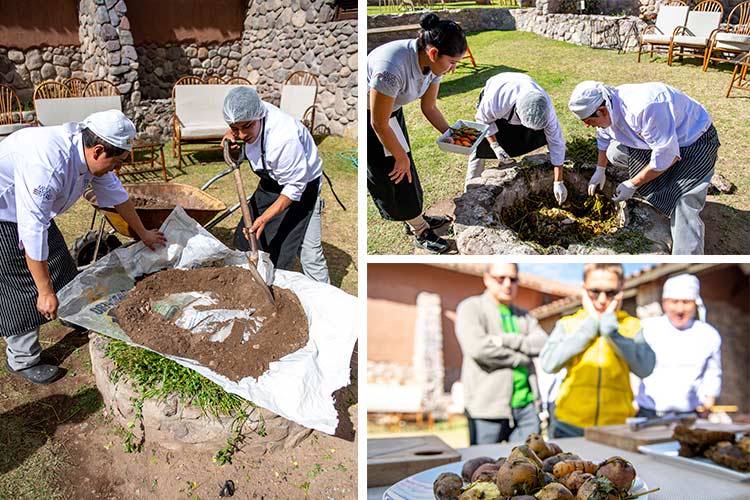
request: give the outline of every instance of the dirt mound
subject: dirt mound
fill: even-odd
[[[308,342],[308,327],[306,315],[296,295],[289,290],[273,287],[276,308],[267,303],[262,288],[252,280],[251,272],[237,267],[204,268],[185,271],[172,269],[155,273],[138,282],[134,290],[112,311],[117,322],[133,341],[159,352],[192,359],[233,380],[239,380],[247,376],[258,377],[268,369],[269,363],[301,348]],[[211,298],[214,304],[194,306],[196,312],[222,309],[247,312],[246,317],[234,320],[233,324],[229,321],[212,324],[203,322],[200,333],[179,327],[180,317],[175,318],[163,306],[167,298],[190,292],[198,292]],[[225,337],[223,341],[212,341],[217,335]]]

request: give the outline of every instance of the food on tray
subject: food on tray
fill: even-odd
[[[481,135],[481,131],[471,127],[466,126],[462,126],[458,128],[449,127],[451,134],[447,137],[450,137],[455,145],[466,147],[471,147],[476,140]]]
[[[458,474],[442,473],[433,484],[433,490],[438,500],[504,500],[508,498],[515,500],[529,499],[540,500],[621,500],[637,498],[645,493],[634,494],[630,492],[636,477],[636,471],[632,464],[621,457],[612,457],[599,464],[583,459],[575,454],[563,452],[555,443],[547,442],[538,434],[530,434],[524,444],[513,448],[508,457],[495,460],[490,457],[479,457],[465,462],[462,469],[463,482]]]
[[[680,443],[679,455],[690,458],[703,456],[722,466],[741,472],[750,472],[750,433],[746,433],[737,441],[734,432],[718,431],[696,428],[692,428],[688,425],[683,424],[676,426],[672,437]]]

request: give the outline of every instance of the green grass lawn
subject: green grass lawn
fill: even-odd
[[[554,103],[566,140],[595,137],[595,130],[587,128],[567,109],[567,103],[574,86],[584,80],[599,80],[611,85],[655,81],[664,82],[683,91],[703,104],[712,116],[722,143],[715,172],[722,174],[738,187],[732,195],[709,196],[702,217],[706,225],[706,253],[721,254],[747,254],[750,199],[750,176],[746,172],[747,160],[750,155],[750,94],[737,91],[728,99],[724,97],[731,73],[731,65],[713,67],[703,74],[699,59],[685,59],[684,64],[676,61],[672,67],[666,66],[666,56],[660,56],[650,63],[647,56],[638,65],[635,53],[622,54],[609,50],[599,50],[547,39],[531,33],[516,31],[487,31],[468,35],[468,41],[479,67],[475,69],[465,61],[454,74],[444,77],[439,96],[439,106],[449,123],[462,119],[473,120],[478,95],[488,78],[503,71],[520,71],[529,74],[548,92]],[[468,157],[440,151],[435,143],[439,134],[420,113],[419,102],[406,105],[405,112],[414,158],[424,190],[425,210],[440,201],[454,198],[462,192]],[[401,224],[382,221],[372,201],[368,196],[368,254],[412,254],[412,240],[405,236]]]
[[[431,5],[416,5],[417,10],[437,10],[479,8],[518,8],[517,3],[513,0],[493,0],[492,5],[481,5],[476,3],[476,1],[470,1],[452,2],[443,4],[442,2],[436,1]],[[409,12],[412,10],[402,5],[385,5],[381,6],[367,6],[367,15],[388,14]]]
[[[327,182],[323,181],[322,195],[326,204],[323,216],[323,246],[333,284],[351,294],[357,295],[357,171],[350,163],[339,156],[342,151],[356,149],[356,141],[332,136],[328,136],[318,145],[325,172],[332,179],[335,191],[348,209],[344,212],[334,199]],[[171,143],[165,146],[165,155],[168,167],[170,182],[187,184],[200,187],[213,176],[227,169],[220,151],[203,151],[192,154],[187,158],[188,166],[184,166],[182,171],[176,168],[177,160],[172,158]],[[82,198],[69,210],[55,219],[70,247],[75,239],[89,230],[94,209]],[[206,192],[231,206],[237,202],[237,195],[233,177],[229,174],[208,188]],[[212,234],[232,248],[234,229],[242,216],[238,210],[212,229]],[[246,163],[243,167],[243,176],[246,192],[251,193],[257,184],[257,176],[251,173]],[[136,180],[147,181],[161,181],[161,173],[155,174],[144,174],[137,179],[133,177],[124,177],[123,182]],[[128,239],[118,235],[123,242]]]

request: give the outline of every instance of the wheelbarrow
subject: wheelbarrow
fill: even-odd
[[[230,215],[236,208],[228,209],[225,203],[203,191],[210,183],[200,188],[180,183],[154,182],[152,183],[128,183],[122,185],[135,205],[138,214],[146,229],[158,229],[177,204],[181,205],[189,216],[208,229]],[[106,220],[118,234],[138,240],[137,235],[113,207],[100,207],[93,192],[90,188],[83,193],[83,198],[95,208],[90,230],[86,234],[78,238],[70,250],[79,269],[85,267],[122,244],[114,234],[104,235],[104,224]],[[103,216],[98,230],[93,230],[97,212]],[[224,211],[221,217],[216,216]]]

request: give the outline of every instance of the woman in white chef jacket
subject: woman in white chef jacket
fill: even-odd
[[[422,113],[441,134],[449,129],[449,125],[436,105],[441,76],[454,70],[467,50],[467,43],[463,30],[453,21],[442,21],[432,12],[423,16],[420,22],[422,29],[417,39],[392,41],[376,48],[368,55],[367,74],[369,92],[367,129],[367,186],[374,203],[385,220],[405,221],[409,233],[415,235],[414,245],[433,253],[441,253],[447,250],[447,242],[432,231],[449,220],[445,217],[429,217],[423,215],[423,193],[419,177],[413,161],[402,106],[420,98]]]
[[[589,195],[604,187],[607,159],[614,165],[628,169],[630,178],[617,186],[614,202],[625,201],[637,193],[671,219],[672,255],[701,255],[704,251],[704,224],[700,217],[713,173],[720,144],[717,132],[707,111],[701,104],[673,87],[657,82],[624,85],[611,87],[599,82],[585,81],[577,85],[572,94],[569,104],[570,110],[588,126],[597,127],[598,158],[596,171],[589,182]]]
[[[260,179],[257,187],[250,200],[250,208],[254,221],[250,231],[254,233],[262,250],[268,252],[275,268],[290,270],[299,255],[304,274],[320,282],[329,282],[328,269],[321,247],[320,186],[322,171],[322,162],[311,134],[301,122],[273,105],[261,100],[254,88],[241,86],[227,93],[223,106],[223,116],[230,129],[222,140],[242,141],[252,170]],[[244,224],[241,219],[235,231],[234,246],[245,252],[249,247]]]
[[[26,128],[14,133],[0,144],[0,334],[7,343],[7,370],[35,383],[50,383],[59,376],[59,367],[40,362],[39,326],[57,317],[58,302],[56,292],[76,276],[76,266],[53,219],[76,203],[90,182],[100,207],[114,207],[151,250],[165,243],[164,235],[156,230],[146,230],[120,182],[112,172],[127,158],[135,132],[134,124],[119,111],[111,110],[92,114],[80,123],[69,123],[59,126]]]
[[[567,191],[563,179],[563,165],[566,147],[561,128],[550,97],[530,76],[522,73],[504,72],[489,78],[480,94],[475,120],[489,125],[487,136],[470,156],[467,171],[466,182],[481,175],[484,169],[485,159],[497,159],[502,163],[510,158],[526,154],[544,145],[548,146],[551,162],[554,168],[553,181],[553,193],[558,204],[562,204],[567,198]]]

